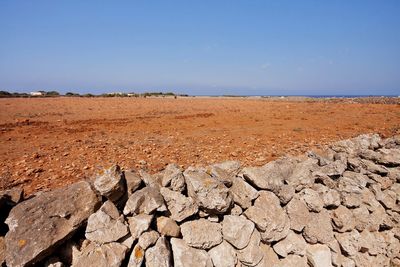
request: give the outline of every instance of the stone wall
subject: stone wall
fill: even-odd
[[[152,175],[142,171],[122,171],[117,165],[105,170],[89,181],[84,181],[59,189],[42,193],[22,201],[20,189],[0,193],[0,207],[2,212],[0,238],[0,263],[7,266],[43,265],[48,266],[183,266],[313,266],[318,267],[341,266],[400,266],[400,214],[400,136],[383,140],[377,135],[363,135],[356,138],[339,142],[319,154],[311,152],[299,158],[285,157],[260,167],[242,167],[239,162],[229,161],[203,168],[190,167],[184,171],[171,163],[162,172]]]

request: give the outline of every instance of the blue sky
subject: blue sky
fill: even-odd
[[[0,90],[18,91],[51,90],[99,93],[113,91],[171,91],[193,94],[321,94],[400,94],[400,1],[394,0],[286,1],[282,0],[236,1],[83,1],[1,0],[0,5]]]

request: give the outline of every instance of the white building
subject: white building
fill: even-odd
[[[33,96],[42,96],[43,94],[43,93],[38,91],[36,92],[30,92],[30,95]]]

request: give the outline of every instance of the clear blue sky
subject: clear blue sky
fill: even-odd
[[[400,0],[287,1],[283,0],[236,1],[84,1],[0,0],[0,89],[12,91],[53,90],[98,93],[112,91],[171,91],[194,94],[400,94]]]

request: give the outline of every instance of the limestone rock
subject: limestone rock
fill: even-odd
[[[85,234],[86,238],[90,240],[101,244],[116,241],[128,234],[128,227],[125,225],[123,216],[119,214],[119,211],[111,201],[106,201],[102,206],[97,212],[93,214],[89,217]]]
[[[22,266],[36,263],[52,253],[55,249],[86,221],[91,214],[96,211],[100,203],[98,197],[87,182],[79,182],[69,186],[40,194],[15,206],[11,211],[6,221],[9,227],[9,230],[5,238],[6,248],[6,261],[8,266]]]
[[[173,266],[171,260],[171,253],[169,244],[165,237],[160,237],[155,245],[155,246],[148,248],[145,253],[146,263],[146,267],[171,267]]]
[[[254,206],[252,206],[245,211],[244,214],[248,219],[254,222],[257,228],[260,232],[263,241],[268,242],[277,241],[283,239],[288,234],[290,227],[290,222],[288,217],[284,210],[281,208],[279,199],[272,192],[266,191],[261,191],[259,196],[256,200]]]
[[[162,185],[162,174],[158,173],[153,175],[150,174],[144,170],[139,170],[139,174],[146,187],[150,187],[160,189],[160,188]]]
[[[288,255],[287,257],[283,259],[278,263],[273,264],[272,267],[308,267],[307,260],[307,258],[296,255]]]
[[[355,229],[356,229],[361,232],[362,231],[367,228],[367,227],[369,224],[369,218],[370,214],[368,210],[365,206],[362,206],[360,207],[352,210],[352,212],[355,224]]]
[[[138,242],[138,245],[144,250],[145,250],[149,247],[155,244],[160,236],[159,233],[153,230],[148,231],[144,232],[140,235]]]
[[[315,180],[315,176],[312,175],[312,172],[317,168],[317,164],[318,160],[310,158],[307,158],[309,159],[303,161],[296,164],[291,175],[286,177],[285,179],[286,183],[294,187],[296,191],[296,192],[300,191],[305,188],[311,187]]]
[[[238,205],[235,204],[231,210],[230,213],[230,215],[234,215],[238,216],[242,214],[243,212],[242,208]]]
[[[289,254],[295,254],[300,256],[304,256],[305,254],[305,249],[306,243],[303,237],[302,236],[297,234],[292,231],[290,231],[286,238],[280,241],[273,246],[274,251],[279,255],[283,257],[285,257]]]
[[[127,266],[130,267],[141,267],[144,260],[145,254],[145,252],[143,248],[141,248],[139,244],[136,244],[129,258],[129,260]]]
[[[278,256],[275,252],[270,245],[264,244],[266,243],[261,242],[260,245],[260,249],[261,249],[263,253],[263,257],[261,261],[255,266],[260,267],[273,266],[274,264],[278,264],[280,261]]]
[[[135,240],[144,232],[148,229],[153,219],[153,215],[141,214],[132,217],[128,217],[129,228],[132,238]]]
[[[115,165],[110,168],[105,170],[99,175],[95,178],[94,185],[95,189],[103,196],[114,202],[120,199],[125,193],[126,188],[125,187],[125,178],[123,173],[118,165]]]
[[[306,188],[299,193],[300,198],[303,200],[309,210],[309,211],[316,212],[320,212],[323,208],[324,204],[318,193],[312,189]]]
[[[198,209],[197,205],[191,197],[186,197],[180,193],[170,190],[166,188],[161,188],[160,191],[166,202],[168,209],[171,213],[171,218],[178,222],[180,222],[189,217],[197,213]]]
[[[359,250],[363,252],[367,252],[371,255],[385,254],[387,245],[385,239],[384,235],[383,235],[379,232],[374,232],[365,231],[361,232],[358,240]]]
[[[308,223],[304,228],[303,235],[306,241],[312,244],[319,243],[325,244],[329,242],[333,239],[333,231],[331,223],[331,219],[329,213],[325,210],[323,210],[319,213],[310,213],[310,219]]]
[[[380,148],[379,147],[379,143],[381,140],[378,134],[366,134],[365,135],[361,135],[352,139],[344,140],[338,142],[332,145],[332,149],[337,152],[343,152],[352,155],[352,154],[356,154],[363,150]]]
[[[112,266],[117,267],[121,266],[122,262],[124,259],[127,251],[126,247],[118,243],[113,242],[108,244],[96,245],[95,243],[91,243],[83,249],[78,257],[74,262],[73,267],[81,267],[94,266],[105,267]]]
[[[6,252],[5,249],[5,242],[4,237],[0,236],[0,266],[2,266],[5,261],[5,255],[6,257],[5,252]]]
[[[331,252],[328,246],[326,245],[318,244],[314,244],[316,245],[307,245],[306,248],[306,252],[308,261],[311,267],[332,267],[331,258]]]
[[[211,222],[208,220],[202,218],[195,221],[190,221],[186,222],[181,225],[181,231],[183,238],[188,245],[196,248],[205,249],[209,249],[221,243],[223,239],[222,238],[221,228],[222,228],[220,224]]]
[[[237,177],[233,177],[235,178],[232,178],[232,185],[230,188],[230,192],[232,193],[233,197],[233,201],[241,207],[241,208],[246,209],[251,206],[253,200],[257,198],[258,196],[258,191],[255,189],[241,178]]]
[[[242,216],[225,215],[222,224],[222,228],[223,238],[231,244],[238,249],[242,249],[248,245],[251,236],[254,230],[254,223]]]
[[[172,190],[182,192],[186,187],[185,180],[182,172],[180,168],[175,164],[168,164],[164,171],[162,173],[162,186],[164,187],[168,187]]]
[[[261,238],[260,233],[256,230],[254,230],[250,239],[249,243],[245,248],[241,250],[237,250],[237,256],[239,260],[243,265],[248,266],[255,266],[259,263],[260,263],[264,255],[262,249],[261,251],[260,244]]]
[[[236,176],[238,173],[241,167],[241,163],[238,161],[225,161],[225,162],[213,164],[212,166],[215,167],[217,167],[225,171],[230,175],[232,176]]]
[[[277,194],[278,197],[282,205],[286,205],[293,197],[295,194],[295,190],[293,186],[284,184],[284,186],[283,184]]]
[[[357,230],[354,230],[350,232],[340,233],[336,233],[335,236],[340,245],[341,248],[344,253],[349,256],[355,256],[359,250],[360,249],[359,238],[360,240],[360,235]]]
[[[127,192],[129,197],[132,193],[133,193],[141,186],[142,182],[142,180],[139,174],[133,171],[125,171],[125,176],[127,187]]]
[[[310,213],[305,203],[297,197],[295,197],[287,204],[286,209],[286,211],[290,220],[290,228],[298,232],[301,232],[305,226],[309,223],[310,217]]]
[[[347,167],[347,160],[345,161],[338,160],[331,162],[324,166],[319,169],[318,171],[327,175],[330,177],[340,177],[346,169]]]
[[[131,195],[126,203],[123,212],[125,216],[131,214],[135,215],[143,213],[150,214],[157,210],[158,211],[166,211],[166,206],[165,206],[163,197],[158,189],[153,187],[146,187],[138,191],[137,191]]]
[[[339,232],[343,232],[350,231],[355,228],[355,223],[356,225],[352,211],[345,207],[341,205],[337,209],[333,210],[332,215],[332,220],[334,229]]]
[[[328,188],[329,187],[319,184],[314,184],[313,189],[318,192],[319,195],[323,202],[324,209],[325,208],[333,208],[338,207],[341,203],[341,198],[340,194],[337,190]]]
[[[189,247],[184,240],[175,238],[171,238],[171,245],[173,254],[174,266],[177,267],[187,267],[191,266],[206,267],[213,267],[212,261],[209,255],[206,251]]]
[[[232,179],[236,176],[231,175],[230,173],[219,167],[215,166],[209,166],[206,171],[207,173],[224,184],[225,186],[230,187],[232,186]]]
[[[205,172],[201,170],[190,167],[184,173],[185,180],[187,185],[188,193],[189,196],[194,199],[197,205],[209,213],[224,213],[231,208],[233,200],[232,194],[226,186],[221,182],[214,178],[210,176]]]
[[[180,226],[172,219],[167,217],[161,216],[162,217],[157,217],[156,223],[157,225],[157,230],[160,234],[164,236],[179,237],[180,233]]]
[[[224,241],[222,243],[215,247],[209,250],[208,254],[210,255],[214,266],[217,267],[228,267],[235,266],[237,262],[237,258],[235,249],[228,243],[228,242]]]

